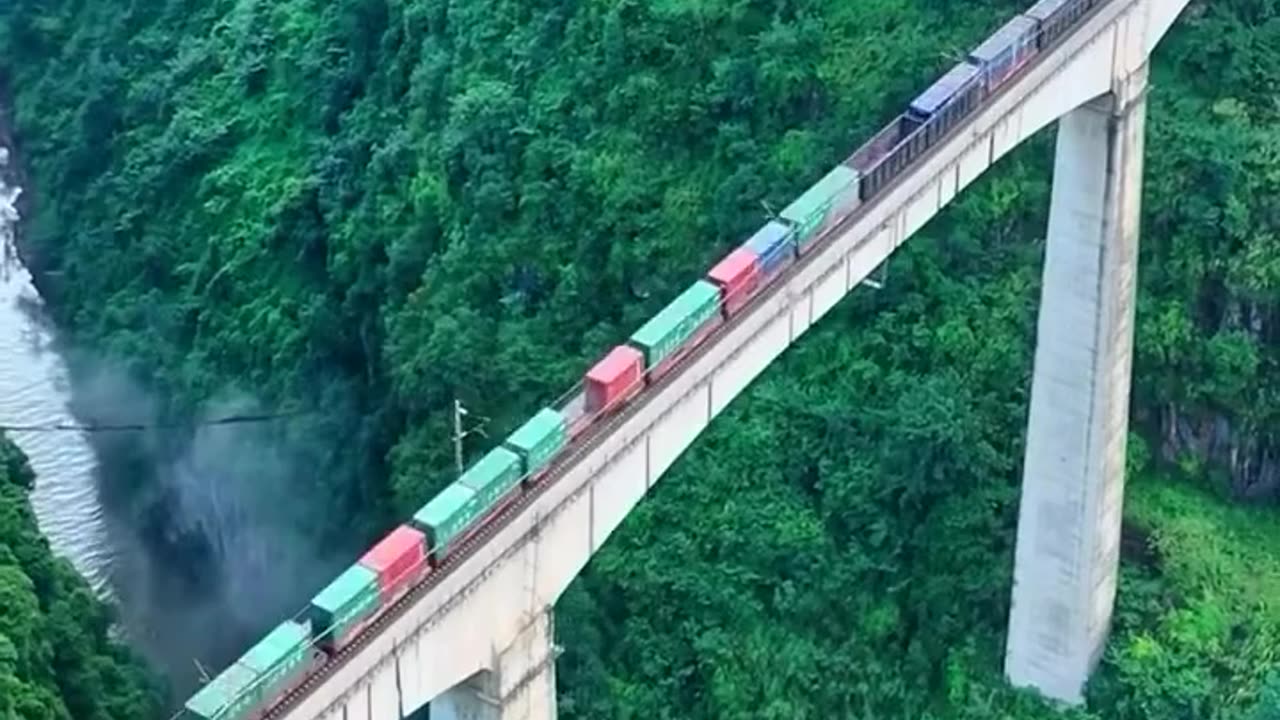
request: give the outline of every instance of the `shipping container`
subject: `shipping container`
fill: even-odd
[[[380,598],[377,572],[356,563],[348,568],[312,599],[308,607],[308,614],[312,624],[312,631],[322,647],[329,648],[342,647],[351,631],[356,629],[380,607]]]
[[[951,69],[909,104],[909,109],[918,121],[922,123],[931,118],[976,78],[980,72],[978,68],[966,62],[962,62]]]
[[[421,576],[426,557],[426,539],[423,533],[407,525],[400,525],[373,547],[360,559],[359,564],[377,573],[381,597],[380,604],[388,605],[401,590],[408,587]]]
[[[586,407],[588,413],[594,413],[611,406],[638,392],[643,386],[644,357],[641,352],[627,345],[619,345],[589,370],[585,377]]]
[[[259,678],[256,695],[257,702],[269,705],[298,683],[314,663],[314,657],[312,652],[310,623],[303,624],[290,620],[281,623],[243,655],[237,662],[256,672]]]
[[[508,449],[501,446],[492,450],[475,463],[457,480],[458,484],[476,493],[480,505],[484,508],[490,507],[511,488],[520,481],[523,473],[520,456]]]
[[[784,265],[786,261],[794,256],[794,245],[792,241],[793,230],[785,224],[775,221],[770,221],[762,227],[740,247],[756,255],[763,274],[768,276]]]
[[[719,288],[704,280],[699,280],[651,319],[631,336],[628,343],[644,353],[651,383],[655,378],[653,374],[660,364],[669,359],[682,349],[684,344],[718,316]]]
[[[1008,77],[1024,65],[1037,52],[1036,39],[1037,21],[1024,16],[1017,16],[1007,23],[970,53],[969,60],[980,68],[988,89],[996,88]]]
[[[186,701],[184,707],[189,715],[200,720],[240,720],[255,703],[259,688],[253,685],[259,674],[238,663],[233,663]]]
[[[838,165],[782,211],[779,215],[795,227],[795,244],[800,251],[816,237],[819,230],[823,229],[826,221],[856,207],[858,203],[858,172],[844,165]]]
[[[914,115],[924,123],[921,131],[914,133],[908,142],[910,146],[909,157],[912,162],[958,125],[960,121],[975,110],[986,95],[986,85],[983,81],[978,67],[965,62],[956,66],[911,104],[908,114]]]
[[[722,311],[727,318],[749,300],[760,285],[761,274],[760,265],[755,254],[743,248],[736,248],[708,272],[707,278],[721,288],[722,298]]]
[[[447,487],[415,513],[412,520],[413,525],[427,534],[428,546],[434,560],[438,564],[451,548],[452,541],[489,507],[482,503],[478,494],[473,490],[455,482]]]
[[[567,422],[560,413],[550,408],[544,408],[513,433],[505,440],[504,445],[519,455],[523,462],[524,475],[530,475],[537,472],[546,466],[567,441]]]

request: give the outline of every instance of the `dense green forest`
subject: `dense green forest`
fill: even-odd
[[[27,495],[34,478],[23,454],[0,435],[0,720],[132,720],[159,715],[159,700],[153,680],[132,652],[108,636],[113,617],[66,560],[53,557],[47,542],[39,533]]]
[[[124,391],[93,382],[105,364],[157,399],[161,418],[203,417],[229,396],[260,407],[310,411],[253,438],[275,454],[271,473],[255,476],[253,524],[300,535],[317,558],[345,558],[452,478],[449,403],[458,396],[499,435],[569,386],[590,360],[628,333],[729,248],[855,147],[961,53],[1025,4],[1011,0],[605,0],[207,1],[10,0],[0,11],[0,71],[12,89],[20,147],[35,192],[23,250],[57,319],[77,344],[84,411],[119,415]],[[1052,712],[1000,680],[1052,150],[1049,130],[1003,161],[893,258],[886,290],[856,292],[763,376],[680,461],[560,602],[561,710],[566,718],[1039,718]],[[1126,540],[1114,636],[1081,718],[1275,718],[1280,530],[1271,505],[1280,485],[1280,106],[1280,1],[1193,2],[1155,59],[1150,103]],[[179,566],[222,563],[204,506],[166,470],[185,443],[159,435],[114,445],[107,487]],[[313,587],[290,580],[291,591],[261,612],[296,606]]]

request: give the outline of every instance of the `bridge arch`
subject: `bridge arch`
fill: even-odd
[[[1060,118],[1103,113],[1103,124],[1072,120],[1082,138],[1098,127],[1109,127],[1142,102],[1147,58],[1188,0],[1108,0],[1054,50],[1043,55],[898,178],[891,187],[832,230],[802,259],[624,412],[591,433],[589,441],[559,460],[548,479],[487,532],[484,542],[411,594],[350,651],[267,716],[295,720],[403,717],[439,697],[452,713],[498,713],[503,719],[555,717],[554,655],[551,607],[632,508],[713,419],[775,359],[976,178],[1016,146]],[[1043,613],[1018,614],[1020,572],[1015,566],[1015,606],[1010,629],[1010,678],[1070,702],[1078,700],[1075,678],[1087,676],[1105,637],[1095,613],[1065,622],[1085,639],[1065,651],[1071,665],[1064,680],[1045,668],[1042,649],[1057,642],[1045,632],[1057,619]],[[1118,132],[1101,136],[1103,162],[1138,141],[1138,160],[1118,169],[1100,202],[1115,205],[1113,194],[1126,192],[1130,203],[1096,210],[1099,219],[1110,211],[1110,230],[1098,229],[1095,245],[1106,246],[1110,236],[1137,231],[1116,218],[1133,215],[1134,172],[1140,174],[1141,115]],[[1069,498],[1041,496],[1038,503],[1085,503],[1091,529],[1104,509],[1118,526],[1120,475],[1091,456],[1070,469],[1074,480],[1100,484]],[[1089,397],[1102,400],[1096,432],[1114,432],[1117,417],[1127,421],[1127,403],[1121,409],[1113,399],[1128,390],[1127,358],[1123,339],[1087,366],[1092,379],[1105,367],[1125,370]],[[1115,567],[1112,557],[1093,558],[1093,547],[1074,549],[1062,567],[1085,568],[1089,587],[1079,601],[1109,618],[1114,589],[1095,583],[1096,568]],[[1094,298],[1096,332],[1124,331],[1126,280],[1105,267],[1097,272],[1118,285],[1105,301]],[[1023,534],[1038,510],[1024,493],[1016,564],[1035,565],[1043,556],[1025,555]],[[1059,178],[1055,170],[1054,206],[1059,208]],[[1098,451],[1097,458],[1114,457],[1114,446]],[[1037,432],[1034,406],[1030,432]],[[1021,661],[1032,670],[1012,670]]]

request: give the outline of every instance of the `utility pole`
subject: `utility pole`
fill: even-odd
[[[462,418],[468,413],[462,405],[460,401],[455,398],[454,403],[454,438],[455,460],[458,474],[461,475],[464,470],[463,447],[462,441],[465,435],[462,429]]]
[[[479,418],[480,424],[468,431],[463,431],[463,418],[470,414],[459,400],[455,398],[453,411],[454,427],[453,439],[454,445],[455,462],[458,474],[461,475],[464,471],[463,438],[472,433],[477,433],[487,437],[482,426],[490,419],[486,417]]]

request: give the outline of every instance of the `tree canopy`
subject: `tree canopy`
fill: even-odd
[[[81,349],[79,403],[99,413],[118,412],[124,401],[86,379],[108,361],[160,399],[162,417],[200,417],[210,399],[233,392],[268,407],[317,409],[256,438],[279,454],[250,522],[301,534],[309,544],[346,559],[453,478],[449,413],[454,397],[491,420],[490,437],[514,428],[762,222],[849,153],[948,65],[1025,4],[1008,0],[657,0],[341,0],[106,2],[99,0],[10,0],[0,11],[0,71],[12,85],[22,154],[37,192],[24,250],[59,321]],[[885,291],[858,291],[777,362],[678,463],[561,600],[562,713],[569,718],[1050,717],[1047,707],[1004,686],[1000,673],[1053,144],[1048,130],[1002,161],[893,258]],[[1272,0],[1194,1],[1155,57],[1148,127],[1128,524],[1115,635],[1081,718],[1265,717],[1277,687],[1269,642],[1279,627],[1250,583],[1274,571],[1272,511],[1235,507],[1242,500],[1272,502],[1279,482],[1280,329],[1276,78],[1280,77],[1280,6]],[[117,451],[107,482],[129,511],[154,520],[153,544],[163,546],[216,512],[167,471],[189,440],[154,434]],[[258,630],[317,588],[290,581],[288,602],[262,609]]]
[[[23,455],[13,444],[0,435],[0,720],[134,720],[158,715],[160,706],[154,678],[144,669],[134,654],[110,636],[113,617],[109,607],[100,602],[67,560],[55,557],[38,529],[27,495],[35,478]]]

